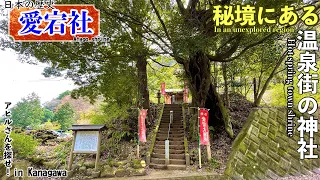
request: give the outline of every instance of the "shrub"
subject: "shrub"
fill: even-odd
[[[214,157],[212,157],[208,164],[210,165],[210,168],[217,169],[221,168],[220,167],[220,164],[218,160]]]
[[[38,145],[38,141],[34,140],[32,136],[23,134],[19,134],[12,132],[11,131],[10,138],[14,139],[13,140],[11,143],[13,152],[14,153],[14,157],[23,158],[34,153],[36,148]],[[3,143],[6,136],[6,134],[2,131],[0,131],[0,141]],[[0,154],[3,154],[3,148],[0,148]]]
[[[62,143],[57,146],[53,151],[55,155],[57,161],[58,163],[59,161],[58,166],[64,165],[64,168],[66,168],[66,159],[67,159],[71,149],[72,144],[72,140],[68,140],[70,141],[64,142]]]

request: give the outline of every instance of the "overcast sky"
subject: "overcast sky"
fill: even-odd
[[[22,63],[18,61],[18,56],[12,50],[2,51],[0,49],[0,80],[1,84],[0,93],[0,103],[4,105],[6,101],[12,102],[14,104],[21,100],[22,97],[25,97],[29,94],[33,92],[37,93],[41,99],[41,103],[48,101],[56,97],[61,93],[67,90],[71,90],[75,88],[74,83],[70,80],[66,80],[63,78],[46,78],[41,74],[46,64],[32,65],[26,63]]]

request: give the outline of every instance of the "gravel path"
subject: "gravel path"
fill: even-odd
[[[310,174],[309,175],[293,176],[286,177],[282,178],[279,178],[279,180],[320,180],[320,169],[316,169],[316,170],[313,171],[315,172],[310,172]]]

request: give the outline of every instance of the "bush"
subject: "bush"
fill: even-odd
[[[55,155],[57,161],[58,163],[59,161],[58,166],[64,166],[65,169],[66,167],[66,159],[67,159],[71,149],[72,144],[72,140],[69,140],[69,141],[61,143],[56,147],[53,151]]]
[[[23,134],[19,134],[12,132],[11,132],[10,136],[13,140],[11,143],[14,155],[14,157],[23,158],[34,153],[36,148],[38,145],[38,141],[34,140],[32,136]],[[3,143],[6,136],[6,134],[2,131],[0,131],[0,139],[1,143]],[[3,148],[0,148],[0,154],[3,154]]]
[[[61,125],[57,122],[52,122],[49,120],[50,121],[43,123],[45,124],[40,125],[40,128],[38,129],[49,130],[59,130],[61,129]]]
[[[215,169],[219,169],[220,168],[220,164],[218,160],[216,158],[212,157],[208,164],[210,165],[210,170],[211,168]]]

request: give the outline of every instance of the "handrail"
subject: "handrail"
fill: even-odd
[[[170,119],[168,131],[167,140],[169,139],[170,127],[172,122],[173,116],[173,111],[170,111]]]
[[[186,162],[186,166],[190,166],[190,157],[188,149],[189,149],[188,146],[188,141],[186,135],[186,111],[185,113],[186,109],[185,111],[186,107],[185,106],[189,105],[187,104],[183,104],[182,107],[183,120],[184,134],[184,140],[185,154]]]
[[[160,105],[162,106],[160,112],[157,123],[156,122],[156,126],[154,130],[151,138],[151,142],[149,150],[147,153],[147,157],[146,158],[147,162],[146,162],[148,166],[150,163],[150,157],[153,151],[154,146],[156,139],[156,138],[159,128],[161,122],[164,109],[164,104]]]

